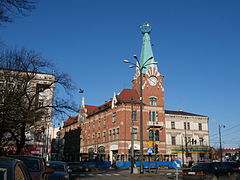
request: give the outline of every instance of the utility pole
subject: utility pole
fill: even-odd
[[[184,150],[183,139],[183,135],[181,139],[182,139],[182,163],[184,167]]]
[[[186,163],[187,161],[188,152],[187,147],[187,139],[186,132],[187,126],[187,122],[183,122],[186,124],[184,125],[185,131],[185,151]]]

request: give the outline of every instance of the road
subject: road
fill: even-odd
[[[99,179],[108,180],[120,180],[124,179],[139,180],[154,180],[152,179],[165,180],[176,179],[175,170],[159,170],[156,174],[155,171],[149,172],[146,169],[144,174],[132,174],[131,175],[130,170],[103,170],[101,171],[97,170],[97,171],[86,172],[76,173],[72,173],[71,176],[70,180],[78,180],[82,179],[101,180]],[[179,177],[179,180],[181,180],[181,177]]]

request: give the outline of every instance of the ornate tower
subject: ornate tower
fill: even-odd
[[[146,23],[141,26],[141,31],[143,35],[143,37],[141,53],[140,62],[139,60],[140,66],[146,67],[142,70],[143,78],[142,76],[143,81],[142,82],[143,102],[146,105],[152,105],[151,99],[156,97],[156,106],[164,108],[164,94],[163,81],[163,77],[159,72],[153,55],[151,43],[150,39],[150,35],[149,35],[152,29],[150,23]],[[136,70],[134,78],[132,82],[132,87],[138,91],[139,94],[140,79],[140,73],[137,67]]]

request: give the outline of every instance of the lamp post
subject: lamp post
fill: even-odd
[[[82,130],[81,126],[81,122],[83,117],[81,113],[81,108],[80,106],[78,118],[79,126],[79,134],[80,132],[79,137],[79,154],[81,154],[81,139],[82,141],[81,134]],[[80,94],[83,94],[84,92],[84,90],[80,88],[79,91]],[[84,97],[82,97],[82,105],[84,105]],[[80,156],[81,158],[81,155]]]
[[[133,173],[134,161],[134,133],[133,129],[134,127],[133,112],[133,99],[131,99],[131,113],[132,111],[131,121],[132,125],[131,123],[132,127],[131,136],[131,173]]]
[[[136,67],[139,71],[140,75],[140,84],[139,88],[140,92],[140,173],[142,174],[144,173],[143,162],[143,115],[142,111],[143,107],[142,87],[142,77],[144,68],[146,68],[146,66],[153,64],[157,64],[157,62],[151,62],[149,61],[153,59],[153,57],[149,57],[142,65],[135,54],[134,56],[134,58],[137,62],[135,63],[131,62],[128,60],[123,60],[124,63],[128,63],[130,64],[129,67],[130,68]]]
[[[222,127],[225,128],[225,125],[219,125],[219,137],[220,151],[220,162],[222,162],[222,148],[221,135],[221,129]]]

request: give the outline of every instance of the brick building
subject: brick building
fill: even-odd
[[[139,159],[140,141],[140,73],[138,68],[137,67],[132,83],[132,89],[124,89],[118,94],[114,93],[112,98],[110,100],[99,106],[93,106],[85,104],[84,97],[83,99],[79,115],[77,117],[68,119],[64,124],[62,131],[64,137],[64,134],[78,127],[81,129],[80,142],[80,153],[103,153],[108,155],[108,157],[111,161],[118,160],[129,160],[131,145],[131,139],[134,138],[134,150],[136,159]],[[144,65],[145,67],[142,71],[143,119],[143,153],[146,159],[149,155],[149,147],[152,147],[157,150],[156,157],[154,152],[151,154],[156,158],[164,160],[167,156],[166,125],[166,121],[164,103],[164,98],[163,77],[160,73],[153,57],[153,55],[150,37],[151,26],[145,23],[142,27],[143,39],[142,43],[141,56],[138,62],[141,66]]]

